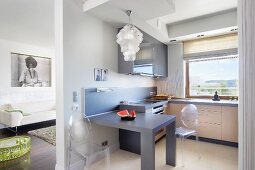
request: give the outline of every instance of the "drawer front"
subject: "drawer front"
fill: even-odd
[[[221,140],[221,125],[209,123],[202,123],[200,122],[198,126],[198,136],[201,137],[209,138],[214,139]]]
[[[210,123],[214,124],[218,124],[220,125],[222,121],[221,118],[221,106],[209,106],[205,105],[205,106],[200,105],[198,106],[197,106],[199,114],[199,122]]]

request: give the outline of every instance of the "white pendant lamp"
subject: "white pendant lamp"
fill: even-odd
[[[120,46],[121,48],[121,52],[123,53],[125,62],[126,61],[134,61],[136,58],[136,53],[140,50],[139,46],[143,40],[143,35],[134,25],[130,24],[130,17],[132,13],[133,12],[129,10],[125,12],[129,17],[129,23],[123,27],[117,35],[117,42]]]

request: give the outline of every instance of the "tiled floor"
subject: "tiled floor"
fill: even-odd
[[[156,170],[237,170],[238,164],[238,149],[234,147],[231,147],[220,145],[204,142],[198,142],[198,145],[196,145],[196,142],[192,140],[185,140],[184,159],[184,167],[182,166],[181,159],[181,148],[179,139],[177,139],[177,167],[172,167],[165,164],[165,138],[156,144]],[[110,170],[140,170],[140,156],[135,154],[130,153],[122,150],[119,150],[111,154],[111,166]],[[97,170],[106,169],[101,167],[103,165],[102,161],[94,165],[92,169]],[[200,154],[200,159],[198,158]]]

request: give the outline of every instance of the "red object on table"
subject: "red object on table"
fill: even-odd
[[[136,113],[135,110],[131,110],[130,115],[130,117],[136,117]]]
[[[129,113],[128,110],[123,110],[118,112],[117,111],[118,116],[123,117],[129,117]]]

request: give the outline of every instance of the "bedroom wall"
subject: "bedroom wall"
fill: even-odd
[[[55,100],[55,83],[54,42],[54,1],[50,0],[27,0],[23,1],[15,0],[9,1],[0,1],[0,71],[0,105],[7,103],[16,103],[33,101],[44,100]],[[13,52],[41,56],[52,57],[52,87],[48,88],[23,88],[11,87],[11,52]]]
[[[20,103],[33,101],[48,100],[55,100],[55,68],[54,49],[31,45],[23,43],[10,41],[8,40],[0,39],[0,79],[1,77],[0,86],[0,105],[10,103]],[[41,56],[46,56],[52,58],[52,87],[24,88],[20,87],[11,87],[11,52]]]

